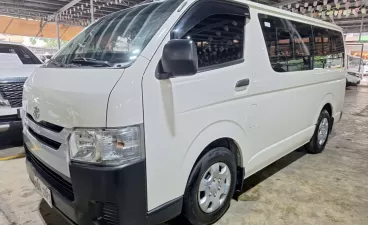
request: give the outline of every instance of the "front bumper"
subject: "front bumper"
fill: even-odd
[[[69,164],[71,179],[70,179],[55,171],[29,150],[28,150],[25,144],[27,159],[27,170],[32,181],[35,175],[45,183],[50,188],[53,201],[53,207],[69,220],[72,224],[85,225],[133,225],[156,224],[163,222],[174,217],[180,213],[182,204],[182,197],[176,200],[151,212],[147,212],[146,181],[146,164],[144,160],[128,166],[122,167],[101,167],[97,166],[73,163]]]
[[[120,224],[139,225],[147,224],[147,208],[146,191],[145,160],[126,167],[101,167],[89,165],[83,165],[72,163],[70,165],[71,180],[65,177],[52,169],[34,155],[25,146],[27,158],[27,170],[32,181],[35,175],[43,181],[51,190],[53,202],[53,206],[73,223],[81,225],[116,225]],[[69,185],[64,183],[72,184],[72,197],[66,190]]]

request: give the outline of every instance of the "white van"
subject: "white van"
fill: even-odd
[[[21,109],[23,88],[24,82],[34,71],[38,67],[42,65],[42,62],[25,46],[18,44],[6,42],[0,42],[0,143],[16,140],[21,140],[22,138],[21,120],[19,110]]]
[[[345,88],[345,67],[331,68],[326,65],[327,59],[335,58],[346,64],[342,29],[335,25],[248,1],[187,0],[170,0],[136,6],[107,16],[88,27],[61,50],[48,63],[27,80],[24,91],[24,134],[28,171],[31,179],[49,204],[76,224],[127,224],[131,225],[158,224],[181,214],[192,224],[211,224],[218,220],[227,210],[235,190],[241,190],[244,178],[248,177],[281,157],[306,144],[309,153],[319,153],[324,149],[332,126],[341,119]]]
[[[354,56],[348,55],[347,58],[347,69],[346,80],[347,86],[354,86],[360,84],[361,81],[363,77],[364,71],[364,63],[361,57]]]

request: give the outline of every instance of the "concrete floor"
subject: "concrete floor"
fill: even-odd
[[[245,192],[239,196],[239,201],[233,201],[229,210],[216,225],[310,225],[368,225],[368,219],[368,88],[360,88],[352,87],[347,90],[346,95],[342,122],[336,125],[325,151],[318,155],[308,155],[301,149],[294,151],[246,180]],[[35,191],[26,174],[24,159],[17,159],[9,161],[0,161],[0,225],[63,225],[67,224],[57,213],[51,210]],[[174,221],[169,224],[177,225],[178,223]]]

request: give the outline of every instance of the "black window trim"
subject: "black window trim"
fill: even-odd
[[[265,42],[263,31],[260,19],[260,15],[264,15],[269,16],[276,17],[276,18],[288,20],[293,22],[306,24],[311,26],[312,35],[313,39],[313,45],[312,43],[313,49],[313,57],[311,57],[312,65],[313,65],[312,69],[308,70],[289,71],[281,72],[275,71],[272,66],[269,56],[268,55],[269,60],[269,64],[273,71],[279,74],[287,74],[291,72],[309,72],[315,70],[314,63],[315,45],[315,36],[314,34],[315,30],[314,28],[316,27],[330,31],[335,31],[341,34],[342,40],[344,40],[343,35],[341,31],[336,29],[323,27],[318,25],[315,25],[310,23],[300,22],[292,19],[286,18],[281,17],[276,15],[270,14],[263,12],[259,12],[258,11],[257,16],[260,26],[264,42]],[[344,67],[347,62],[346,61],[346,53],[345,44],[344,46],[344,50],[342,59],[343,61],[343,65]],[[321,68],[323,69],[336,70],[342,68]],[[267,51],[267,56],[268,54],[268,49]]]
[[[175,23],[172,27],[170,31],[170,40],[175,39],[176,39],[175,34],[175,30],[177,26],[181,23],[183,18],[187,16],[194,7],[200,7],[204,4],[209,2],[211,3],[226,4],[230,5],[235,9],[240,12],[240,9],[244,10],[244,14],[236,13],[227,13],[225,14],[232,15],[241,16],[245,16],[246,20],[244,23],[243,40],[243,46],[242,57],[239,59],[234,60],[227,62],[203,67],[199,68],[198,69],[197,73],[200,73],[218,69],[227,67],[243,63],[245,60],[244,56],[245,52],[245,37],[246,31],[247,19],[250,19],[249,5],[243,3],[231,1],[229,0],[204,0],[202,1],[198,1],[186,9],[186,10]],[[214,15],[218,14],[219,13],[215,13]]]

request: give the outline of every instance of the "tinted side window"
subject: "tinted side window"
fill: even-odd
[[[17,54],[19,58],[22,62],[24,64],[42,64],[40,60],[31,52],[27,49],[22,46],[10,45],[0,45],[0,53],[4,53]]]
[[[312,69],[312,54],[313,44],[312,27],[309,25],[267,15],[259,14],[260,23],[266,44],[269,57],[272,68],[277,72],[299,71]]]
[[[315,36],[314,40],[315,44],[314,63],[314,68],[319,68],[324,69],[322,68],[327,68],[327,56],[330,55],[330,46],[331,44],[329,40],[329,34],[328,29],[318,27],[314,27],[314,36]]]
[[[241,16],[224,14],[213,15],[204,19],[198,23],[185,34],[181,39],[191,39],[196,43],[197,47],[199,68],[228,62],[238,60],[243,58],[243,45],[245,20],[245,16]]]
[[[328,61],[328,68],[334,68],[343,67],[344,65],[344,56],[345,52],[344,43],[343,37],[341,32],[330,30],[329,32],[329,36],[331,43],[331,53],[330,58]]]
[[[19,46],[19,47],[16,51],[20,59],[23,63],[24,64],[42,64],[42,62],[28,49],[22,46]]]
[[[314,68],[339,68],[344,66],[344,43],[343,38],[341,32],[336,31],[324,29],[325,28],[314,27],[315,45]]]

